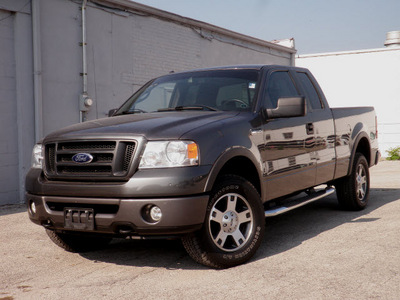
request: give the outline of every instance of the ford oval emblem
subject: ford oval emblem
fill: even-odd
[[[86,153],[78,153],[74,155],[73,154],[72,161],[75,161],[73,162],[83,164],[87,164],[91,162],[92,162],[93,158],[94,157],[90,154]]]

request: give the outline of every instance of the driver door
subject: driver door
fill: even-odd
[[[314,133],[312,129],[312,120],[311,115],[307,114],[305,116],[269,119],[266,119],[263,125],[264,145],[261,155],[263,162],[263,184],[267,191],[266,196],[267,200],[290,194],[294,192],[314,186],[316,175],[316,170],[315,161],[312,156],[314,149]],[[278,98],[293,97],[299,97],[300,93],[296,86],[290,71],[283,69],[275,69],[268,72],[263,93],[263,109],[273,109],[277,107]]]

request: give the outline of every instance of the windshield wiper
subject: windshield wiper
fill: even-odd
[[[127,111],[123,111],[122,114],[128,114],[143,113],[147,113],[147,111],[143,111],[145,110],[135,108],[136,109],[129,110]]]
[[[156,110],[159,112],[172,111],[195,110],[203,110],[205,109],[211,111],[218,111],[218,110],[212,107],[204,105],[200,105],[196,104],[197,105],[189,106],[178,106],[171,108],[165,108]]]

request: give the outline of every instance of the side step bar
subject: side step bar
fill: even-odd
[[[289,203],[288,202],[286,206],[275,207],[271,209],[265,211],[265,217],[271,217],[279,215],[305,205],[330,195],[334,193],[335,192],[335,188],[331,187],[327,187],[326,189],[319,191],[316,192],[309,196],[306,196]]]

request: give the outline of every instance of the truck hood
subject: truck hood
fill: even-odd
[[[197,111],[179,111],[177,112],[163,112],[126,115],[100,119],[77,124],[63,128],[48,135],[45,140],[58,139],[70,139],[103,136],[143,136],[149,140],[166,139],[178,139],[183,135],[192,130],[211,123],[233,117],[239,112],[219,112]]]

